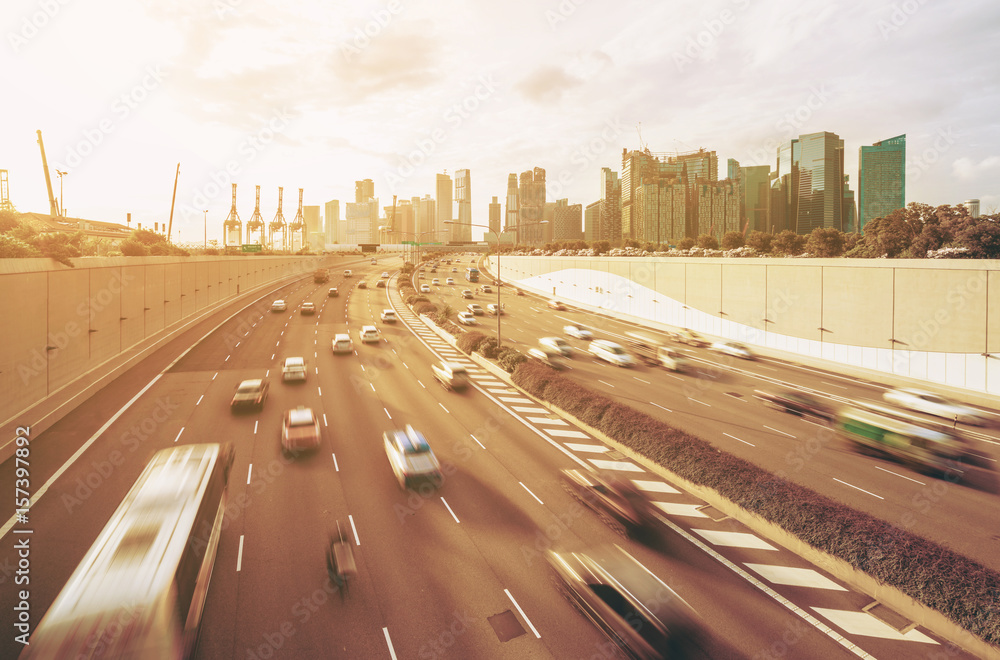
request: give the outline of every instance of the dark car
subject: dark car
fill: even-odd
[[[764,404],[775,409],[804,417],[812,417],[824,423],[832,423],[836,415],[835,408],[818,397],[801,391],[784,391],[775,393],[759,390],[755,390],[755,396],[764,402]]]
[[[659,523],[655,513],[655,507],[633,484],[630,480],[623,479],[611,472],[583,469],[568,469],[562,471],[562,482],[565,489],[597,513],[623,536],[635,536]]]
[[[267,379],[243,380],[238,386],[231,402],[231,410],[235,411],[250,408],[255,408],[261,411],[267,396],[269,387]]]
[[[711,655],[705,648],[705,641],[695,612],[681,597],[634,558],[617,545],[581,552],[558,552],[548,549],[546,556],[564,593],[584,614],[593,623],[630,657],[642,659],[709,657],[729,657]]]

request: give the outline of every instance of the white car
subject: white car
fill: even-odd
[[[282,378],[283,382],[294,381],[305,381],[307,377],[307,372],[304,358],[300,357],[289,357],[284,360],[282,371]]]
[[[583,340],[589,340],[593,339],[593,334],[589,329],[584,326],[571,324],[571,325],[564,326],[563,330],[565,334],[571,337]]]
[[[542,349],[556,352],[565,357],[572,357],[573,353],[573,349],[567,341],[560,337],[546,337],[539,340],[539,345]]]
[[[343,277],[348,278],[352,277],[353,273],[352,274],[352,270],[348,269],[343,271]]]
[[[380,313],[380,318],[383,323],[395,323],[397,319],[395,312],[391,309],[385,309]]]
[[[379,341],[379,333],[376,327],[371,325],[366,325],[361,328],[360,336],[362,343],[371,343]]]
[[[272,303],[271,310],[273,312],[279,312],[286,311],[287,307],[285,300],[280,299],[276,300]]]
[[[396,478],[401,488],[416,487],[428,482],[433,486],[439,486],[443,478],[440,464],[423,435],[408,425],[404,429],[384,433],[383,437],[386,454]]]
[[[716,342],[711,344],[710,349],[723,355],[750,360],[755,359],[755,356],[747,346],[736,342]]]
[[[474,325],[479,324],[475,317],[472,313],[465,311],[467,312],[459,312],[457,316],[459,323],[466,325]]]
[[[489,315],[500,315],[504,314],[504,305],[499,305],[492,303],[487,305],[486,310]]]
[[[473,299],[474,295],[472,291],[469,289],[466,289],[462,290],[461,295],[463,299]]]
[[[332,341],[332,350],[334,354],[353,353],[353,343],[349,334],[342,333],[335,335]]]
[[[634,358],[623,347],[616,343],[606,340],[593,340],[590,345],[589,350],[592,355],[597,359],[602,360],[621,367],[630,367],[634,365]]]
[[[454,285],[454,279],[450,277],[448,278],[446,278],[446,285]]]
[[[883,399],[887,402],[906,409],[944,418],[951,421],[978,426],[988,425],[988,420],[979,411],[930,392],[915,389],[901,388],[887,391],[883,395]]]
[[[433,278],[431,284],[436,286],[440,286],[440,280],[437,278]]]
[[[430,293],[430,289],[429,285],[426,284],[422,284],[420,288],[421,293]]]
[[[281,435],[281,446],[284,453],[296,453],[303,450],[315,449],[319,447],[321,440],[321,433],[318,419],[311,409],[302,406],[289,410],[284,414]]]
[[[389,278],[389,274],[387,271],[383,271],[380,276],[383,279],[387,279]]]
[[[467,311],[475,316],[482,315],[484,312],[482,307],[476,303],[472,303],[467,306]]]

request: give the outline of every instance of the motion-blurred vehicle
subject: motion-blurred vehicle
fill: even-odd
[[[468,312],[469,312],[475,316],[482,315],[484,314],[484,310],[479,304],[475,303],[470,303],[467,307]]]
[[[397,320],[397,318],[394,310],[390,309],[383,309],[380,315],[380,320],[384,323],[395,323]]]
[[[439,278],[433,278],[431,284],[436,286],[440,286],[440,282]]]
[[[473,299],[474,297],[474,292],[469,289],[466,289],[462,290],[461,295],[463,299]]]
[[[376,343],[380,340],[378,329],[372,325],[366,325],[361,327],[360,338],[362,343]]]
[[[495,303],[491,303],[487,305],[486,310],[489,315],[500,315],[504,314],[504,305],[499,305]]]
[[[314,303],[310,302],[304,302],[300,308],[300,315],[314,315],[316,311]]]
[[[492,287],[489,285],[485,284],[480,286],[480,291],[483,293],[492,293]]]
[[[267,379],[251,379],[242,381],[238,386],[231,401],[231,410],[236,411],[248,408],[255,408],[262,411],[267,396],[269,388]]]
[[[711,345],[710,349],[719,354],[742,359],[751,360],[755,359],[755,355],[747,346],[737,342],[728,341],[726,342],[716,342]]]
[[[373,259],[370,261],[370,265],[377,265],[377,259]]]
[[[677,593],[618,545],[579,552],[546,551],[546,558],[558,579],[560,588],[568,599],[617,646],[630,657],[645,660],[669,658],[710,657],[702,648],[702,638],[695,611]]]
[[[586,469],[566,469],[561,472],[563,485],[565,489],[592,509],[619,533],[625,536],[633,536],[645,529],[653,528],[660,524],[655,514],[656,509],[646,496],[629,480],[621,477],[612,472]]]
[[[331,287],[333,288],[330,288],[328,293],[328,297],[337,297],[339,296],[339,292],[337,288],[335,287]]]
[[[551,367],[557,370],[564,370],[567,366],[561,353],[552,349],[530,348],[527,352],[528,357],[534,359]]]
[[[989,424],[989,420],[975,409],[961,404],[934,393],[915,389],[899,388],[887,391],[883,395],[883,399],[887,402],[906,409],[939,417],[955,422],[977,426],[985,426]]]
[[[287,453],[294,453],[305,450],[318,448],[320,441],[320,429],[318,419],[311,409],[302,406],[284,412],[281,434],[281,449]]]
[[[523,296],[525,295],[522,289],[515,289],[516,295],[519,296]]]
[[[389,272],[385,271],[383,271],[380,276],[381,279],[387,279],[390,277]]]
[[[337,354],[349,353],[353,352],[353,343],[348,333],[337,333],[332,340],[332,353]]]
[[[593,334],[591,330],[581,325],[571,324],[563,327],[563,332],[567,335],[574,338],[582,340],[589,340],[593,339]]]
[[[360,280],[358,283],[357,288],[360,289],[367,289],[367,282],[364,280]]]
[[[799,391],[791,391],[769,392],[755,389],[755,396],[768,406],[777,410],[804,417],[812,417],[824,423],[831,423],[837,418],[833,407],[818,397],[811,394]]]
[[[454,285],[454,283],[455,283],[453,278],[449,277],[450,278],[446,278],[446,285]]]
[[[348,278],[352,277],[353,274],[351,269],[347,269],[343,271],[343,277]]]
[[[835,427],[839,434],[863,453],[883,455],[908,466],[918,472],[943,476],[953,475],[957,478],[962,475],[961,460],[965,452],[965,442],[942,426],[935,429],[927,428],[917,423],[874,411],[855,408],[843,409],[836,417]]]
[[[286,302],[282,299],[278,299],[280,300],[276,300],[272,303],[271,310],[273,312],[281,312],[286,311],[287,307]]]
[[[539,347],[543,350],[552,350],[559,353],[565,357],[573,357],[573,348],[566,340],[561,337],[545,337],[540,339],[539,340]]]
[[[282,371],[282,378],[283,382],[298,381],[305,381],[307,377],[307,373],[304,358],[300,357],[289,357],[284,360]]]
[[[452,267],[451,272],[456,273],[458,272],[458,268],[456,267]]]
[[[623,347],[616,343],[606,340],[592,340],[588,351],[597,359],[602,360],[619,367],[630,367],[634,365],[635,361],[631,355]]]
[[[463,391],[468,387],[469,381],[469,377],[468,372],[464,365],[445,361],[432,365],[432,371],[435,379],[443,385],[447,389],[455,391]]]
[[[380,279],[376,281],[376,288],[386,288],[386,284],[387,280]]]
[[[566,310],[565,304],[558,300],[553,299],[548,301],[548,307],[558,311],[562,311]]]
[[[687,328],[683,328],[677,332],[675,336],[677,341],[681,343],[695,347],[705,347],[709,345],[709,341],[696,332]]]
[[[314,271],[314,283],[326,283],[329,279],[328,271],[324,268],[319,268]]]
[[[440,485],[442,477],[440,464],[423,435],[408,424],[404,430],[397,430],[384,433],[383,438],[386,453],[394,474],[401,488],[410,488],[427,482],[435,486]]]
[[[656,355],[659,365],[669,370],[676,372],[686,372],[689,368],[689,363],[686,357],[679,352],[669,347],[661,345],[657,347]]]
[[[466,311],[457,313],[457,318],[459,322],[464,325],[477,325],[478,323],[473,313]]]
[[[430,289],[429,285],[425,284],[421,284],[420,289],[421,293],[430,293]]]

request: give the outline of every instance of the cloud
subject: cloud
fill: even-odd
[[[996,156],[990,156],[977,163],[968,157],[959,158],[953,162],[952,167],[954,175],[958,178],[965,179],[970,179],[990,174],[992,170],[1000,169],[1000,157]]]
[[[514,89],[522,94],[525,98],[536,103],[550,103],[557,102],[567,90],[582,84],[582,80],[569,74],[556,66],[545,66],[530,74],[515,84]]]

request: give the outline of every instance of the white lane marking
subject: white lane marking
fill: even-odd
[[[452,516],[455,521],[455,522],[460,524],[459,520],[450,506],[442,496],[440,499],[447,509]]]
[[[370,383],[370,386],[373,392],[375,392],[374,384],[372,383]]]
[[[531,629],[535,636],[540,639],[540,635],[537,630],[531,622],[527,617],[522,609],[512,595],[509,590],[505,588],[504,590],[506,594],[521,615],[521,616]]]
[[[449,414],[451,414],[450,413],[446,407],[445,408],[444,404],[439,402],[439,404],[444,411]]]
[[[526,403],[530,404],[535,402],[532,400],[524,397],[516,396],[497,396],[501,400],[510,403]]]
[[[231,356],[232,355],[227,355],[227,356],[224,361],[224,362],[228,362]]]
[[[893,475],[910,481],[920,485],[927,485],[926,483],[895,472],[881,467],[876,465],[875,468],[879,470]]]
[[[390,654],[391,660],[397,660],[397,657],[394,651],[394,648],[392,644],[387,626],[382,628]]]
[[[711,407],[711,405],[709,404],[696,399],[690,398],[692,397],[687,397],[688,400],[692,402],[698,403],[707,407]]]
[[[237,566],[236,568],[237,572],[241,572],[242,558],[244,542],[244,535],[240,535],[240,538],[238,551]]]
[[[213,375],[212,380],[214,381],[218,375],[218,372],[217,372]]]
[[[545,504],[522,482],[518,482],[537,502],[541,505]]]
[[[786,436],[795,439],[796,436],[793,435],[772,427],[765,425],[763,425],[763,427],[772,431]]]
[[[849,388],[845,386],[827,382],[821,380],[820,382],[821,384],[829,386],[847,390]]]
[[[651,382],[637,377],[633,376],[634,379],[645,384],[651,384]]]
[[[256,435],[258,431],[259,421],[260,420],[255,420],[255,424],[253,433]]]
[[[558,426],[568,426],[569,424],[564,420],[556,418],[555,419],[546,417],[526,417],[527,420],[535,424],[546,424]]]
[[[615,461],[595,459],[589,459],[594,466],[600,469],[625,471],[634,472],[643,472],[644,470],[634,463],[622,461]]]
[[[204,395],[201,395],[196,403],[196,407],[198,404],[199,406],[202,401],[204,397]]]
[[[713,530],[694,529],[690,530],[701,536],[707,541],[713,545],[729,547],[737,547],[749,549],[756,549],[776,551],[776,548],[754,534],[741,532],[730,532]]]
[[[588,435],[582,432],[574,430],[569,430],[553,428],[554,429],[543,429],[544,432],[551,436],[556,437],[576,438],[589,439]]]
[[[850,634],[888,639],[900,641],[909,641],[933,644],[939,643],[914,628],[903,634],[869,613],[812,607],[811,609],[827,619]]]
[[[770,583],[791,586],[799,586],[839,591],[847,591],[847,589],[833,581],[811,568],[799,568],[773,565],[750,563],[744,563],[744,565],[759,574]]]
[[[699,509],[704,504],[686,504],[667,502],[654,502],[654,505],[668,515],[701,518],[709,517]]]
[[[612,384],[607,382],[600,379],[597,381],[611,388],[615,388],[616,387]]]
[[[860,491],[882,500],[885,498],[876,494],[836,478],[832,478],[836,481],[842,484]]]
[[[324,427],[327,427],[328,425],[327,418],[325,413],[323,413],[323,419]]]
[[[360,541],[353,517],[352,515],[349,515],[349,519],[351,526],[353,532],[355,537],[356,546],[360,546]]]
[[[331,454],[334,463],[335,471],[339,473],[339,466],[335,453]]]
[[[417,381],[420,386],[425,389],[426,389],[426,386],[418,379]]]
[[[365,368],[363,364],[359,366],[364,373],[365,369]]]
[[[605,453],[611,450],[609,447],[602,445],[580,444],[570,443],[565,443],[566,447],[573,451],[581,452],[600,453]]]
[[[514,410],[518,412],[526,413],[530,413],[543,414],[547,413],[548,411],[542,408],[537,407],[521,406],[509,406]]]
[[[665,407],[654,402],[649,402],[650,404],[662,409],[663,410],[669,413],[670,413],[674,412],[672,410]]]
[[[391,420],[392,418],[387,409],[387,408],[384,407],[383,409],[385,412],[388,418]]]
[[[723,433],[723,435],[748,445],[752,447],[756,447],[757,446],[752,443],[748,442],[737,437],[727,433]]]
[[[481,448],[485,449],[485,447],[475,436],[470,434],[470,436]]]
[[[248,474],[246,482],[248,486],[251,482],[252,468],[252,462],[248,467]]]
[[[273,353],[271,357],[272,361],[274,359],[276,354]]]
[[[672,494],[679,494],[680,491],[661,481],[639,480],[632,480],[632,483],[636,485],[636,487],[644,491],[649,492]]]
[[[185,427],[181,427],[181,428],[178,433],[174,440],[175,444],[178,441],[185,429]]]

